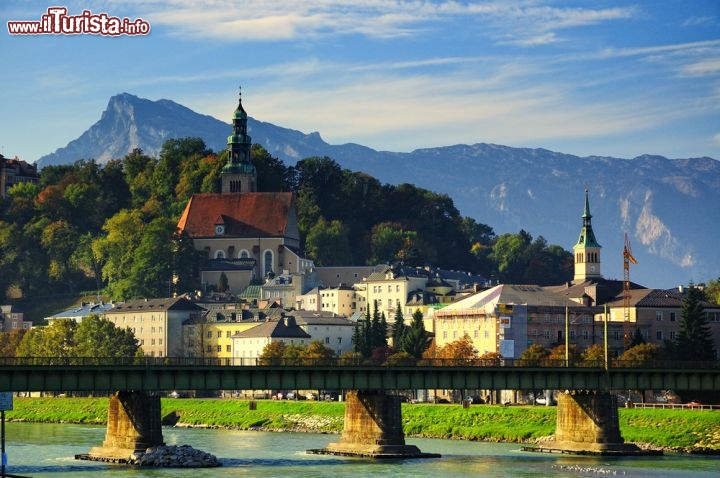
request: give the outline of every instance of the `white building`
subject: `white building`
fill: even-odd
[[[258,358],[262,355],[264,350],[267,345],[275,342],[282,342],[286,344],[294,344],[308,346],[312,341],[311,336],[297,324],[294,317],[288,316],[276,321],[268,321],[246,330],[232,336],[232,356],[236,364],[251,365],[255,365]]]

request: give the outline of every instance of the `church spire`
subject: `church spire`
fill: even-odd
[[[222,193],[256,192],[257,172],[250,159],[251,144],[251,138],[247,133],[247,124],[248,116],[242,105],[242,93],[240,88],[239,94],[238,105],[233,115],[232,124],[232,133],[228,138],[228,160],[221,173],[222,179]]]
[[[601,278],[600,267],[600,251],[601,247],[595,237],[591,222],[592,216],[590,210],[588,189],[585,188],[585,201],[584,210],[582,216],[583,221],[579,238],[576,244],[573,248],[575,265],[574,272],[574,281],[581,282],[590,278]]]

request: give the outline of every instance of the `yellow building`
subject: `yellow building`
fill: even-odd
[[[505,285],[500,285],[458,301],[436,312],[433,316],[431,331],[435,334],[436,346],[441,347],[466,335],[471,338],[478,355],[489,353],[499,353],[506,358],[518,358],[529,345],[538,344],[550,349],[558,345],[564,345],[566,340],[580,348],[603,342],[602,328],[593,322],[593,315],[601,309],[582,305],[538,286],[530,285]]]

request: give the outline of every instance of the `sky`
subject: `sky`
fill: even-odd
[[[125,92],[150,100],[169,99],[229,123],[242,84],[243,105],[252,118],[308,133],[317,131],[330,144],[357,143],[379,150],[407,152],[420,148],[484,142],[516,147],[543,148],[564,153],[631,158],[645,153],[677,158],[709,156],[720,160],[720,0],[612,0],[364,1],[96,0],[40,1],[3,0],[0,5],[3,32],[0,45],[0,153],[32,162],[75,139],[99,119],[111,96]],[[8,21],[40,21],[52,6],[66,6],[68,15],[100,15],[144,21],[151,29],[147,35],[54,34],[10,35]]]

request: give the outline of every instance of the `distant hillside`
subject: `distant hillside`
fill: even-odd
[[[539,149],[516,148],[482,143],[422,149],[407,153],[381,152],[357,144],[331,145],[324,142],[318,133],[306,134],[249,118],[249,131],[253,141],[290,165],[309,156],[328,156],[346,168],[367,173],[388,184],[409,183],[451,196],[462,214],[493,227],[498,234],[525,229],[535,237],[542,235],[550,242],[571,250],[579,232],[584,186],[589,186],[594,228],[602,249],[603,274],[607,277],[621,278],[623,232],[629,232],[638,264],[632,270],[632,281],[651,287],[670,287],[691,281],[698,282],[720,277],[720,254],[715,245],[720,228],[720,162],[710,158],[675,159],[646,155],[631,159],[604,157],[580,157]],[[206,115],[202,115],[169,100],[150,101],[125,93],[111,98],[99,121],[67,146],[39,159],[39,165],[71,163],[78,159],[95,159],[101,162],[123,157],[136,146],[155,156],[166,139],[199,136],[212,150],[219,151],[225,147],[231,125]],[[228,103],[228,120],[235,105]]]

